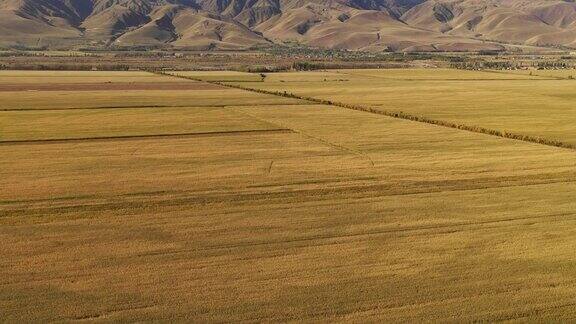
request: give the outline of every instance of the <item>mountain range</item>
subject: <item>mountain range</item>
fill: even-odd
[[[208,50],[212,49],[233,50],[273,44],[291,43],[315,47],[375,51],[457,51],[498,50],[510,45],[576,48],[576,0],[168,0],[0,0],[0,46],[54,47],[59,48],[79,46],[125,47],[134,46],[167,46],[186,49]]]

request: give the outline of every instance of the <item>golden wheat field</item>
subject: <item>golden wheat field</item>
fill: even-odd
[[[576,260],[576,151],[385,116],[341,107],[169,76],[134,72],[111,73],[93,72],[2,72],[0,78],[0,319],[9,322],[128,321],[193,322],[369,322],[568,321],[576,319]],[[185,72],[186,77],[216,81],[242,81],[230,84],[416,113],[568,141],[576,140],[570,126],[575,117],[569,81],[529,75],[445,70],[346,70],[342,71],[269,74],[263,77],[235,72]],[[49,81],[51,88],[41,88],[42,78]]]
[[[356,104],[382,111],[399,112],[464,125],[475,126],[511,133],[544,138],[576,145],[576,133],[573,126],[576,122],[576,95],[574,91],[576,80],[560,77],[564,75],[570,75],[573,71],[533,71],[533,76],[527,71],[466,71],[443,69],[431,70],[417,69],[398,69],[396,70],[341,70],[324,72],[282,73],[269,74],[263,82],[234,82],[235,78],[229,78],[231,84],[271,91],[285,91],[301,96],[329,100],[346,104]],[[202,79],[201,75],[196,78]]]

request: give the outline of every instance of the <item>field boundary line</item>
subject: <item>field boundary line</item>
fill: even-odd
[[[290,129],[294,132],[308,138],[318,142],[324,145],[331,147],[340,151],[346,152],[366,159],[370,163],[372,167],[376,167],[374,161],[365,153],[361,151],[349,148],[341,145],[335,144],[331,142],[316,136],[311,135],[300,130],[295,129],[281,124],[275,123],[259,117],[253,115],[244,111],[238,111],[233,105],[227,109],[230,109],[236,113],[247,116],[259,121],[264,122],[268,124],[282,128]]]
[[[47,109],[39,108],[40,109],[32,108],[0,108],[0,112],[18,112],[33,111],[37,112],[50,111],[57,111],[80,110],[95,110],[118,109],[143,109],[166,108],[191,108],[189,109],[198,108],[219,108],[247,106],[255,106],[250,104],[241,105],[237,106],[228,104],[229,105],[206,105],[202,106],[186,105],[152,105],[130,106],[110,106],[88,107],[57,108],[45,108]],[[306,103],[286,103],[278,104],[265,103],[261,104],[258,104],[258,106],[270,106],[274,105],[293,106],[303,105]]]
[[[568,77],[554,76],[550,75],[546,76],[547,75],[533,74],[524,75],[522,74],[517,74],[509,71],[493,70],[488,69],[480,71],[484,72],[500,74],[515,75],[528,76],[533,77],[532,79],[528,78],[529,79],[520,79],[523,80],[548,81],[552,81],[556,80],[561,81],[575,81],[573,80]],[[541,71],[539,70],[534,70],[537,71]]]
[[[497,71],[485,70],[473,70],[459,69],[465,71],[495,73],[500,74],[504,74],[512,76],[524,76],[527,78],[501,78],[497,79],[493,78],[480,78],[476,79],[458,78],[430,79],[406,78],[395,78],[383,77],[366,74],[356,73],[352,73],[339,70],[333,73],[341,74],[349,76],[357,76],[393,81],[420,81],[425,82],[448,81],[541,81],[564,80],[569,80],[565,78],[548,77],[544,76],[540,76],[533,75],[533,78],[529,75],[516,74]]]
[[[275,129],[246,130],[230,131],[203,132],[189,133],[161,134],[139,135],[113,136],[74,138],[37,139],[31,140],[16,140],[0,141],[0,146],[7,145],[43,144],[55,143],[78,142],[101,141],[128,140],[146,139],[177,138],[200,137],[219,136],[234,135],[255,134],[278,133],[295,133],[292,129],[280,128]]]
[[[575,150],[576,144],[559,141],[536,136],[527,135],[492,129],[479,126],[472,126],[464,124],[459,124],[448,121],[435,119],[423,116],[415,115],[399,111],[388,111],[360,105],[343,103],[335,101],[315,98],[313,97],[301,96],[285,91],[272,91],[225,83],[214,82],[214,84],[218,84],[222,86],[264,94],[272,95],[302,100],[317,104],[327,105],[391,117],[394,118],[434,125],[449,128],[498,137],[554,147]],[[162,75],[212,83],[211,81],[204,81],[200,79],[178,75],[167,74],[163,72],[151,72]]]

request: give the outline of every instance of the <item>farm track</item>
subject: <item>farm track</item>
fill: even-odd
[[[476,126],[455,123],[443,120],[434,119],[423,116],[409,114],[407,113],[375,109],[370,107],[360,105],[343,103],[324,99],[302,96],[292,93],[271,91],[224,83],[209,81],[204,81],[201,79],[184,76],[168,74],[161,72],[151,72],[161,75],[217,84],[222,86],[259,93],[272,95],[302,100],[317,104],[327,105],[386,116],[394,118],[429,124],[449,128],[514,140],[572,150],[576,150],[576,145],[570,143],[533,136],[508,132]]]
[[[133,140],[144,139],[182,138],[215,136],[228,136],[250,134],[277,133],[293,133],[292,129],[263,129],[261,130],[252,130],[230,131],[204,132],[165,134],[143,135],[110,136],[96,137],[74,138],[49,139],[27,140],[0,141],[0,146],[5,145],[19,145],[42,144],[54,144],[72,142],[82,142],[105,141]]]

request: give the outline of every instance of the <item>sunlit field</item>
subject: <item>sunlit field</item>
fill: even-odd
[[[574,104],[571,81],[502,73],[443,70],[339,70],[327,72],[260,74],[186,72],[181,75],[197,79],[207,78],[212,83],[141,72],[38,73],[34,78],[49,78],[52,89],[28,80],[29,72],[0,72],[0,242],[0,318],[7,321],[35,322],[86,320],[109,321],[268,322],[305,321],[401,322],[446,321],[560,321],[574,319],[576,220],[576,151],[423,123],[298,99],[227,87],[217,82],[351,103],[576,142]],[[101,77],[115,87],[101,88]]]
[[[576,80],[559,79],[550,75],[569,75],[569,71],[534,71],[532,76],[526,71],[469,71],[451,70],[399,69],[397,70],[343,70],[323,72],[285,73],[269,74],[263,82],[253,82],[231,83],[247,87],[275,91],[286,91],[297,95],[322,99],[348,104],[356,104],[388,112],[400,112],[432,119],[508,132],[576,144],[576,133],[573,126],[576,122],[575,88]]]

